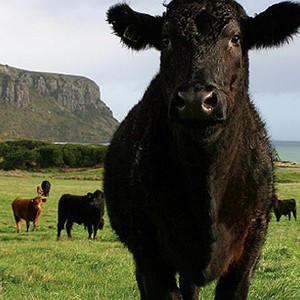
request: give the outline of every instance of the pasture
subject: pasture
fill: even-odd
[[[94,191],[98,188],[102,189],[102,169],[58,172],[54,171],[35,173],[17,171],[13,172],[0,171],[0,299],[54,299],[65,300],[74,299],[127,300],[140,299],[134,276],[134,265],[130,254],[118,241],[111,229],[106,214],[104,230],[98,232],[98,240],[92,241],[87,239],[88,234],[81,225],[74,225],[72,240],[68,240],[64,229],[60,242],[56,240],[57,206],[60,196],[65,193],[70,193],[79,195]],[[266,243],[250,289],[249,299],[254,300],[286,299],[291,300],[300,300],[300,284],[299,280],[300,266],[300,169],[277,169],[276,173],[278,181],[277,190],[281,198],[296,198],[299,219],[296,223],[293,219],[289,222],[287,217],[282,216],[280,223],[276,222],[273,214],[269,227]],[[17,196],[32,197],[36,195],[36,187],[43,180],[49,180],[52,186],[47,202],[43,204],[43,211],[37,225],[37,232],[25,233],[25,221],[21,225],[21,234],[16,234],[16,226],[12,214],[11,203]],[[214,283],[202,289],[201,299],[213,299]]]

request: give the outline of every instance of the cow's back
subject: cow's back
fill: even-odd
[[[86,216],[86,209],[85,200],[83,196],[77,196],[69,194],[65,194],[63,195],[62,195],[59,201],[58,208],[58,214],[59,218],[63,217],[64,218],[77,223],[80,224],[84,223]]]
[[[30,216],[30,208],[33,208],[32,201],[32,199],[24,198],[16,198],[12,203],[12,207],[14,215],[20,218],[31,221],[33,221],[28,219]]]

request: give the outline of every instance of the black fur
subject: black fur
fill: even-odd
[[[154,47],[160,50],[160,45],[161,35],[157,36],[157,31],[158,33],[161,26],[161,17],[154,17],[149,15],[138,13],[134,11],[126,4],[122,3],[111,7],[107,14],[107,21],[113,25],[114,33],[120,37],[121,39],[127,46],[136,50],[140,50],[144,49],[148,47]]]
[[[136,265],[136,276],[142,299],[198,299],[199,288],[214,279],[218,280],[215,299],[246,300],[251,277],[265,238],[274,191],[273,184],[273,168],[270,147],[265,127],[248,96],[248,49],[253,48],[277,46],[287,41],[299,29],[299,5],[287,2],[250,19],[240,5],[230,0],[175,0],[168,3],[166,13],[160,18],[134,12],[125,4],[114,6],[108,11],[108,20],[113,26],[115,32],[128,47],[138,50],[150,45],[162,50],[160,71],[150,84],[141,101],[132,109],[115,134],[106,156],[104,186],[108,212],[112,226],[121,240],[133,254]],[[274,28],[268,25],[261,28],[272,19],[273,24],[285,24]],[[179,288],[174,277],[179,272]],[[127,28],[130,38],[123,37]]]
[[[276,221],[279,222],[282,215],[288,216],[289,220],[291,219],[291,212],[293,215],[296,222],[297,209],[296,202],[296,200],[294,199],[289,199],[279,200],[277,197],[275,200],[274,198],[273,205],[274,213],[276,217]]]
[[[104,200],[103,191],[97,190],[93,193],[88,193],[87,195],[79,196],[75,195],[67,194],[62,195],[59,201],[58,206],[58,215],[57,234],[57,238],[59,239],[62,231],[66,222],[66,227],[67,233],[69,238],[71,238],[71,233],[72,227],[75,222],[79,224],[84,224],[84,227],[88,229],[89,239],[93,235],[94,240],[96,238],[98,229],[102,229],[104,225],[104,221],[103,217],[104,213]]]
[[[42,182],[41,187],[43,191],[43,195],[46,197],[48,197],[50,192],[51,186],[50,182],[46,180]]]
[[[248,48],[265,48],[269,47],[280,46],[285,43],[287,43],[291,40],[293,35],[299,33],[300,15],[300,7],[299,3],[294,2],[284,2],[273,5],[266,10],[253,18],[249,18],[246,23],[246,43]]]

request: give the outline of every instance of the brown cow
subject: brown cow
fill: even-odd
[[[39,196],[43,196],[43,190],[40,184],[39,186],[38,184],[37,189],[37,193]]]
[[[38,196],[39,197],[31,198],[17,198],[12,202],[12,206],[13,212],[17,227],[17,232],[20,233],[20,223],[23,218],[26,222],[26,232],[28,232],[30,223],[30,221],[33,222],[33,231],[36,231],[36,225],[41,213],[42,207],[42,202],[46,202],[46,199],[44,199]]]

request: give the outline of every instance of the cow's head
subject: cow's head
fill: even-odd
[[[272,205],[274,209],[274,210],[278,208],[278,201],[279,199],[277,194],[275,192],[272,197]]]
[[[173,121],[200,121],[205,124],[224,122],[233,112],[239,109],[242,99],[247,99],[248,83],[248,50],[258,48],[276,47],[288,42],[292,35],[298,32],[300,24],[300,5],[292,2],[285,2],[273,5],[263,12],[252,18],[247,15],[241,6],[234,1],[228,0],[172,0],[166,7],[166,13],[155,17],[133,11],[129,6],[123,3],[110,8],[107,14],[108,22],[112,24],[115,34],[121,37],[122,42],[130,48],[137,50],[153,47],[161,51],[161,66],[160,73],[169,107],[169,115]]]
[[[97,190],[93,193],[88,193],[87,196],[88,196],[90,200],[90,204],[91,206],[95,206],[96,208],[100,208],[103,202],[104,195],[102,191],[98,190]]]
[[[31,200],[33,203],[34,208],[37,210],[41,210],[42,208],[42,203],[46,201],[46,199],[42,199],[44,198],[37,196],[39,197],[36,197]]]

